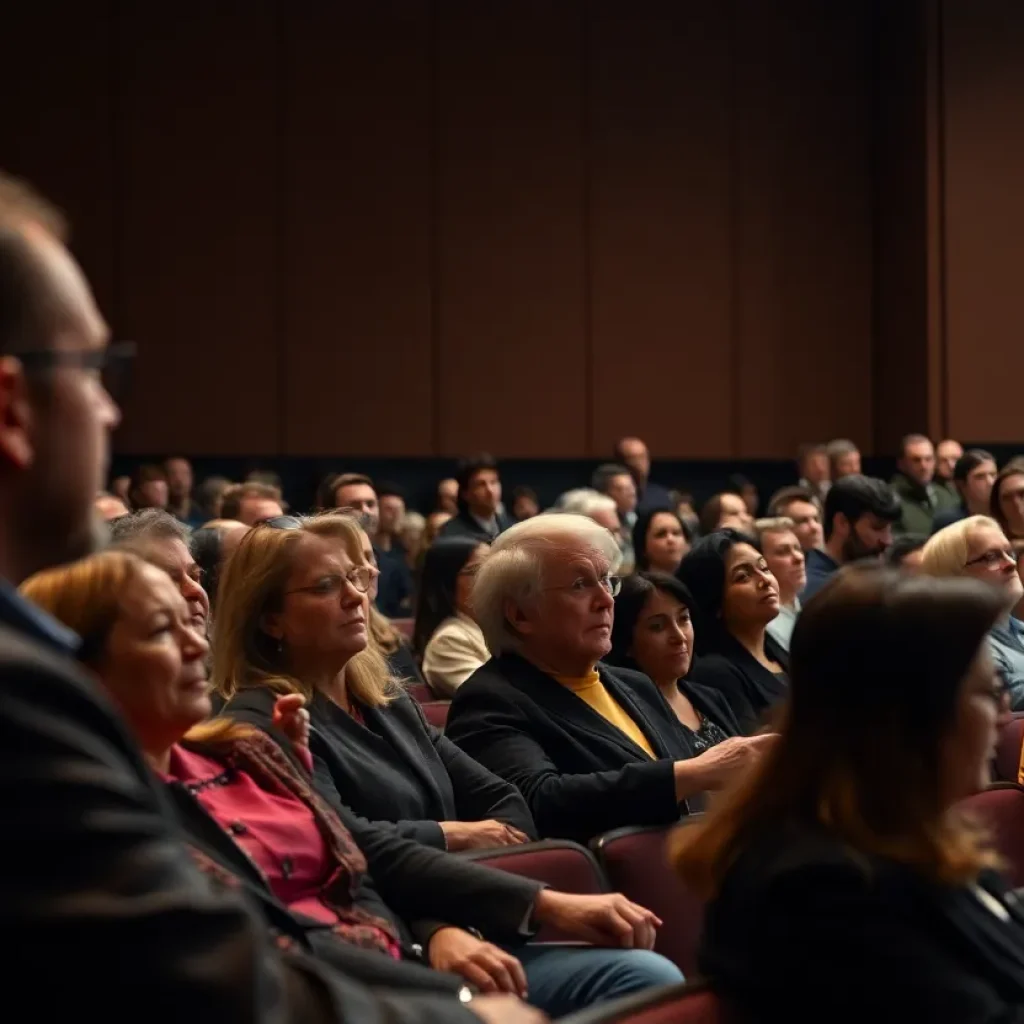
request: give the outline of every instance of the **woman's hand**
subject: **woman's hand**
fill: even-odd
[[[657,929],[663,923],[654,913],[618,894],[600,895],[577,895],[545,889],[538,894],[534,907],[534,921],[555,926],[561,931],[593,945],[623,948],[653,949]]]
[[[274,706],[272,717],[272,724],[283,732],[297,748],[308,750],[309,744],[310,720],[309,712],[305,708],[306,698],[300,693],[279,696]]]
[[[459,928],[445,927],[434,933],[428,945],[428,959],[433,969],[458,974],[482,993],[508,993],[524,998],[527,993],[526,977],[522,965],[515,957],[494,945],[479,939]]]
[[[750,769],[777,741],[778,735],[773,733],[746,737],[735,737],[727,739],[694,758],[676,762],[675,767],[677,798],[683,799],[698,792],[719,789],[728,784],[737,773]]]
[[[465,1008],[474,1013],[485,1024],[545,1024],[549,1019],[543,1012],[532,1007],[509,995],[484,995],[472,999]]]
[[[439,823],[445,836],[447,849],[452,852],[474,849],[481,849],[511,846],[529,842],[529,837],[517,829],[498,821],[491,819],[478,822],[447,821]]]

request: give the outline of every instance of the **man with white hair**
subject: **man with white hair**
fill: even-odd
[[[732,738],[702,753],[652,682],[640,673],[598,664],[609,651],[620,551],[607,529],[578,514],[541,516],[516,525],[499,537],[474,579],[473,611],[493,657],[456,691],[445,733],[472,757],[519,788],[530,807],[541,837],[586,841],[597,834],[621,826],[667,824],[702,804],[703,793],[720,787],[770,741],[770,737]]]

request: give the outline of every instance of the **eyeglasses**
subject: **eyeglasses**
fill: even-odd
[[[582,594],[592,590],[596,587],[601,587],[612,597],[616,597],[622,586],[622,577],[606,575],[599,578],[589,578],[579,577],[570,584],[544,588],[548,590],[565,590],[575,594]]]
[[[103,388],[117,401],[127,392],[131,368],[138,350],[134,342],[116,342],[103,348],[74,350],[50,349],[44,348],[10,352],[5,354],[18,358],[26,372],[36,373],[64,367],[84,370],[99,374]]]
[[[1005,561],[1015,565],[1018,563],[1019,557],[1018,552],[1009,547],[1005,549],[996,549],[990,550],[981,555],[966,562],[964,566],[970,566],[983,563],[988,567],[994,567]]]
[[[320,597],[326,597],[339,596],[346,585],[350,586],[359,593],[367,593],[373,581],[380,574],[378,569],[368,566],[360,566],[351,570],[345,575],[336,574],[323,577],[315,583],[308,586],[296,588],[285,592],[285,596],[300,593],[306,593]]]
[[[288,515],[281,515],[269,517],[258,521],[253,526],[264,526],[272,529],[285,530],[298,530],[302,528],[302,523],[299,517]]]

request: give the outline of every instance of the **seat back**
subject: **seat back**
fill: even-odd
[[[560,840],[544,840],[516,846],[463,852],[457,856],[500,870],[545,883],[554,890],[583,895],[593,895],[609,892],[608,883],[596,859],[590,851],[576,843]],[[546,927],[535,937],[539,942],[573,941],[574,937]]]
[[[425,717],[430,724],[443,731],[445,727],[451,703],[450,701],[432,701],[427,703],[423,703],[421,707]]]
[[[407,640],[411,640],[413,633],[415,622],[414,618],[397,618],[390,620],[395,629]]]
[[[696,954],[703,918],[703,902],[691,892],[667,861],[666,845],[667,837],[679,825],[617,829],[598,837],[590,843],[613,889],[657,914],[664,922],[658,933],[655,950],[676,963],[688,978],[697,974]]]
[[[408,683],[405,687],[406,692],[414,700],[421,705],[436,702],[437,698],[425,683]]]
[[[726,1016],[720,1000],[705,983],[697,982],[649,990],[596,1006],[560,1019],[559,1024],[725,1024]]]
[[[1022,748],[1024,741],[1024,714],[1018,713],[1001,729],[996,750],[996,775],[1003,782],[1018,783],[1022,781],[1019,776]]]
[[[969,812],[979,821],[990,829],[996,846],[1006,863],[1005,870],[1006,877],[1014,887],[1024,886],[1024,788],[1012,783],[997,783],[990,788],[963,801],[961,807]]]

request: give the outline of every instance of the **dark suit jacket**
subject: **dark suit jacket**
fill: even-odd
[[[1005,901],[1011,920],[1001,921],[969,888],[938,886],[895,862],[855,854],[824,833],[802,828],[783,826],[746,849],[729,872],[719,894],[706,909],[699,967],[740,1011],[744,1022],[779,1021],[863,1024],[872,1021],[973,1024],[1020,1021],[1024,1016],[1024,917],[1015,898]],[[1007,891],[997,875],[986,874],[980,884],[1001,900]]]
[[[446,846],[439,822],[495,819],[508,823],[535,839],[536,828],[524,801],[516,789],[481,766],[426,721],[417,703],[403,693],[385,708],[362,708],[362,724],[319,693],[310,704],[311,724],[310,749],[314,759],[316,789],[330,801],[344,805],[360,817],[386,827],[409,839],[443,850]],[[241,690],[228,704],[223,712],[271,733],[272,714],[277,695],[266,688]]]
[[[194,865],[163,787],[156,781],[107,700],[71,660],[71,647],[64,647],[20,605],[18,596],[0,587],[0,807],[6,841],[0,845],[0,932],[8,937],[3,967],[31,1000],[33,1016],[40,1020],[75,1020],[84,1014],[111,1021],[137,1019],[144,998],[144,1017],[154,1022],[291,1024],[357,1020],[364,1022],[477,1021],[451,995],[406,993],[366,987],[378,983],[377,966],[367,975],[367,958],[342,950],[345,974],[323,967],[312,956],[280,952],[252,903],[238,895],[215,891]],[[422,978],[417,966],[396,964],[400,978]]]
[[[489,544],[494,538],[485,532],[472,515],[468,511],[462,510],[443,525],[439,535],[445,537],[465,537],[477,540],[481,543]],[[498,534],[502,533],[513,525],[513,521],[508,515],[497,513]]]
[[[681,812],[675,794],[673,761],[694,756],[691,739],[653,683],[641,673],[599,666],[599,675],[611,694],[641,729],[657,755],[655,760],[568,689],[519,656],[505,655],[483,664],[455,693],[445,733],[471,756],[522,791],[543,838],[568,838],[585,843],[596,834],[621,826],[660,824],[677,820]]]
[[[724,696],[736,715],[742,734],[751,734],[764,725],[772,707],[784,698],[788,691],[788,680],[778,678],[753,657],[742,645],[728,638],[723,652],[699,656],[688,676],[690,682],[718,691]],[[788,653],[769,635],[765,636],[766,652],[788,672]]]

